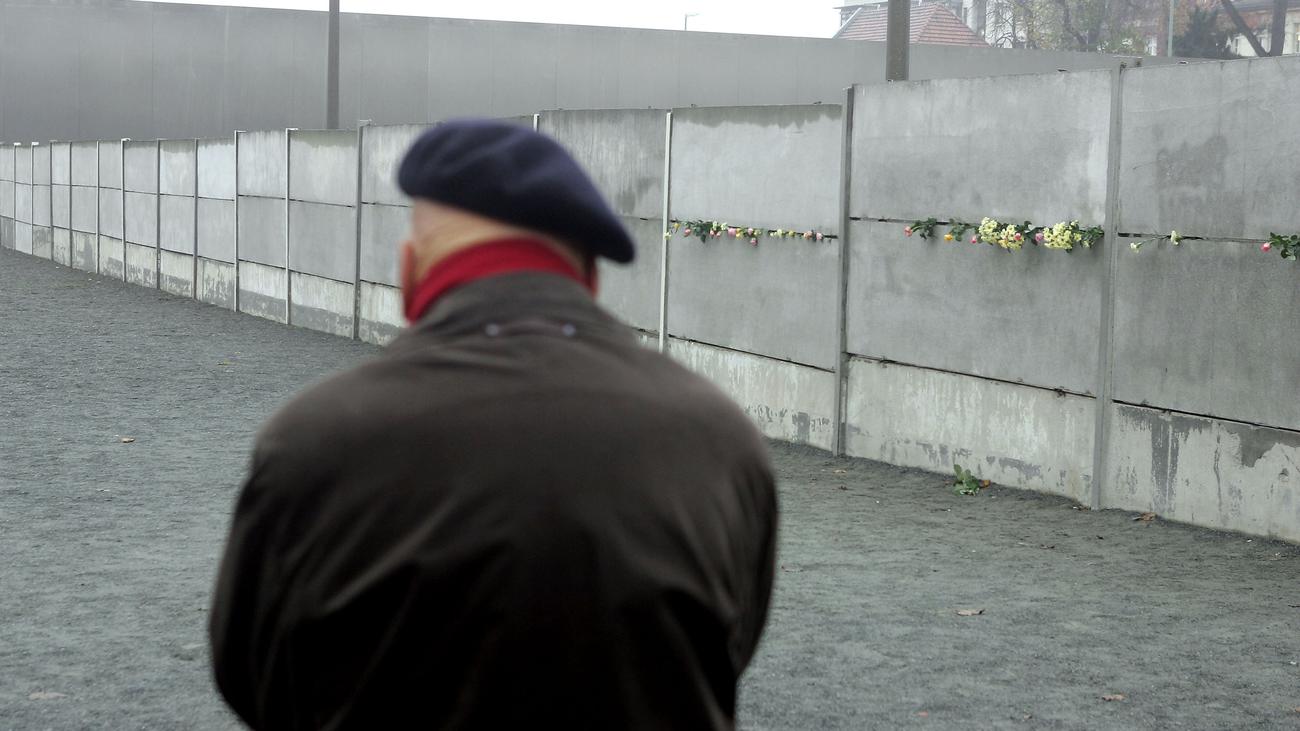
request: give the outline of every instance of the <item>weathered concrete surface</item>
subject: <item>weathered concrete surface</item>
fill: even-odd
[[[238,181],[237,192],[241,195],[252,195],[268,197],[284,197],[286,190],[285,133],[279,130],[265,130],[240,133],[237,177]]]
[[[200,256],[234,264],[236,256],[236,246],[235,233],[236,219],[235,202],[231,200],[200,198],[196,202],[198,223],[197,236],[197,249]]]
[[[122,237],[123,209],[122,191],[118,188],[101,187],[98,192],[99,206],[99,231],[101,235],[120,239]]]
[[[1077,219],[1086,226],[1104,222],[1111,80],[1109,71],[1050,75],[932,81],[907,84],[874,84],[860,87],[855,105],[851,215],[864,218],[965,220],[977,223],[985,216],[1017,222],[1025,220],[1046,224]]]
[[[33,204],[32,193],[33,189],[31,185],[26,183],[15,183],[13,192],[14,198],[14,212],[13,216],[17,222],[30,224],[32,222],[32,210]]]
[[[151,193],[128,192],[125,195],[126,240],[131,243],[153,247],[157,246],[159,222],[159,196]]]
[[[159,192],[166,195],[194,196],[197,172],[196,145],[194,140],[177,139],[179,140],[162,140],[159,144],[160,165],[159,176]]]
[[[98,267],[98,241],[96,235],[79,231],[71,231],[71,249],[72,267],[89,272],[96,272]]]
[[[138,245],[128,242],[125,247],[126,265],[126,279],[128,283],[149,288],[157,287],[157,270],[159,254],[155,247]]]
[[[357,166],[356,131],[298,131],[292,133],[290,149],[290,197],[295,200],[344,206],[354,206],[357,198]]]
[[[1105,507],[1155,512],[1164,517],[1188,523],[1277,538],[1300,543],[1300,431],[1287,431],[1118,404],[1112,408],[1109,448],[1110,479],[1102,498]]]
[[[34,184],[31,189],[31,223],[35,226],[50,227],[52,218],[51,201],[52,192],[50,185],[44,185]]]
[[[858,221],[852,224],[847,321],[847,349],[852,354],[1092,395],[1097,390],[1097,362],[1104,247],[1067,253],[1030,246],[1011,254],[992,246],[940,240],[904,236],[903,225]]]
[[[15,224],[14,249],[25,254],[32,254],[32,225],[18,220]]]
[[[14,244],[16,222],[11,218],[4,218],[0,220],[0,247],[8,249],[14,249]]]
[[[125,259],[124,245],[122,239],[103,236],[99,236],[99,248],[98,273],[112,278],[121,279],[124,273]]]
[[[14,182],[15,151],[15,147],[11,145],[0,145],[0,181]]]
[[[237,222],[239,255],[240,259],[270,266],[285,267],[285,245],[286,227],[285,204],[283,199],[246,196],[239,196]]]
[[[51,144],[51,183],[57,185],[68,185],[72,184],[71,167],[71,143],[65,142]],[[3,162],[0,162],[0,180],[4,177],[2,172]]]
[[[98,149],[98,180],[101,188],[113,187],[121,189],[123,170],[123,143],[116,140],[105,140],[100,142]]]
[[[1266,238],[1271,231],[1291,233],[1300,229],[1295,193],[1300,187],[1300,137],[1295,136],[1292,122],[1300,111],[1300,57],[1292,56],[1227,63],[1205,63],[1161,69],[1140,69],[1126,74],[1123,93],[1123,138],[1120,169],[1120,230],[1137,234],[1161,233],[1175,230],[1193,236],[1225,238],[1243,237]]]
[[[1116,400],[1300,430],[1300,338],[1271,313],[1300,313],[1300,290],[1295,263],[1281,261],[1275,252],[1261,253],[1256,244],[1191,240],[1176,247],[1167,241],[1143,245],[1139,253],[1123,252],[1117,269],[1114,344],[1114,387]]]
[[[71,199],[71,225],[73,230],[86,233],[95,233],[97,229],[98,217],[98,201],[96,188],[83,186],[73,186],[70,191]]]
[[[289,250],[290,266],[293,270],[350,283],[355,279],[357,250],[355,209],[351,207],[293,200],[289,205],[290,219],[290,245]]]
[[[31,164],[31,184],[49,186],[52,182],[52,153],[50,144],[43,144],[32,147],[31,152],[32,157]]]
[[[0,183],[0,217],[12,220],[14,216],[15,202],[15,184],[11,181],[4,181]]]
[[[17,183],[26,184],[30,185],[33,181],[32,172],[32,147],[29,145],[17,145],[12,147],[14,160],[13,166],[13,181]]]
[[[202,198],[234,200],[236,187],[235,146],[233,136],[229,138],[212,138],[200,140],[197,154],[198,196]]]
[[[52,235],[52,259],[56,262],[65,266],[71,266],[72,262],[71,255],[71,233],[68,229],[54,228]]]
[[[51,190],[52,224],[58,228],[69,229],[71,225],[71,189],[69,185],[53,184]]]
[[[361,280],[393,286],[398,285],[398,251],[400,244],[409,233],[410,208],[385,204],[362,204]]]
[[[155,141],[131,141],[126,143],[123,158],[124,184],[126,190],[138,193],[151,193],[155,194],[159,192],[159,143]]]
[[[292,273],[292,319],[293,325],[344,337],[351,337],[353,329],[353,314],[355,306],[353,285],[296,272]]]
[[[431,125],[408,125],[370,126],[365,129],[363,142],[362,199],[364,203],[379,203],[391,205],[407,205],[409,201],[396,185],[396,172],[401,161],[413,141]]]
[[[236,265],[200,257],[198,264],[198,273],[199,277],[197,299],[202,302],[233,310],[236,303]]]
[[[837,347],[836,323],[839,300],[835,285],[838,267],[838,244],[830,239],[822,242],[761,237],[755,247],[746,240],[724,237],[703,241],[678,234],[669,243],[669,298],[667,314],[668,334],[830,370],[835,367]]]
[[[679,220],[706,219],[773,229],[817,230],[834,235],[839,227],[838,199],[841,150],[841,106],[828,104],[813,106],[676,109],[673,118],[671,189],[671,215]]]
[[[159,253],[159,273],[160,289],[175,295],[187,297],[193,297],[194,271],[194,256],[162,249]]]
[[[398,288],[362,281],[360,293],[360,309],[359,338],[364,342],[380,345],[385,345],[395,338],[406,325],[403,315],[401,294]]]
[[[854,358],[849,363],[846,405],[846,450],[849,455],[952,474],[954,462],[995,483],[1060,495],[1085,503],[1090,499],[1095,419],[1094,399],[896,364],[885,364]]]
[[[604,260],[599,263],[600,286],[598,292],[598,302],[628,324],[641,330],[657,332],[659,325],[661,264],[664,240],[659,219],[645,220],[623,216],[623,223],[633,235],[637,248],[637,257],[631,264],[623,265]]]
[[[539,130],[563,144],[589,174],[616,213],[627,216],[659,220],[662,210],[666,109],[621,109],[610,110],[547,111],[540,115]]]
[[[160,195],[159,200],[159,244],[161,248],[173,252],[193,255],[195,248],[195,199],[191,196],[169,195]]]
[[[99,181],[98,172],[98,160],[97,143],[93,141],[70,142],[70,181],[72,185],[81,186],[97,186]]]
[[[282,268],[271,267],[249,261],[242,261],[238,263],[239,271],[239,307],[241,312],[282,323],[286,321],[286,308],[287,288],[286,271]]]
[[[48,259],[52,259],[52,229],[47,226],[33,226],[31,229],[32,243],[32,254],[37,257]]]
[[[674,338],[669,343],[668,354],[689,368],[711,380],[741,406],[764,434],[773,438],[828,449],[832,446],[833,430],[834,374],[790,363]]]

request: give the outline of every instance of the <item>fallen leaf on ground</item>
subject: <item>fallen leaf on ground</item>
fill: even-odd
[[[1040,548],[1050,550],[1057,548],[1055,547],[1057,546],[1053,545],[1040,544]]]
[[[66,695],[61,693],[56,692],[38,691],[28,695],[29,700],[52,700],[66,697]]]
[[[123,437],[120,439],[121,443],[131,443],[135,442],[135,439],[131,437]]]
[[[985,610],[983,609],[963,609],[957,610],[956,615],[964,617],[970,617],[984,614]]]
[[[991,485],[991,481],[987,480],[983,480],[980,484],[982,488],[986,488]]]
[[[1095,537],[1099,540],[1104,540],[1104,536],[1098,535]]]
[[[929,715],[928,711],[919,711],[916,715],[919,717],[925,718],[929,716]]]
[[[1126,700],[1126,696],[1123,694],[1109,694],[1101,696],[1101,698],[1104,701],[1111,702],[1122,701]]]
[[[840,490],[847,490],[847,487],[843,485],[841,485],[837,487]]]
[[[1136,522],[1150,523],[1158,516],[1153,512],[1145,512],[1132,519]]]
[[[844,469],[836,469],[832,471],[835,474],[846,474],[848,470]]]

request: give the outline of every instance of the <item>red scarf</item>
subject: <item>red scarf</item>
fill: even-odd
[[[589,276],[585,278],[566,259],[542,242],[531,238],[522,237],[497,240],[468,247],[450,255],[433,266],[420,284],[405,301],[405,314],[408,321],[414,323],[441,297],[454,288],[487,277],[522,271],[546,272],[564,276],[582,284],[594,294],[596,290],[595,267],[593,261],[588,261]]]

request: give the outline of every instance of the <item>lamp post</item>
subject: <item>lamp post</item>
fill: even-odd
[[[683,31],[688,30],[689,19],[693,17],[697,17],[700,13],[685,13],[683,21]]]

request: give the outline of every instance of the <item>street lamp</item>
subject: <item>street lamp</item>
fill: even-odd
[[[689,19],[693,17],[697,17],[701,13],[685,13],[683,23],[683,31],[688,30]]]

